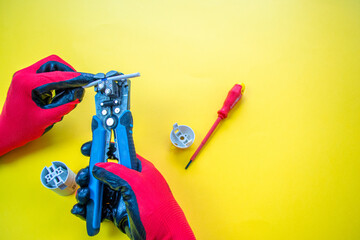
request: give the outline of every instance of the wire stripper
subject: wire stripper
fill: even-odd
[[[94,75],[94,81],[83,88],[94,86],[94,90],[97,92],[95,96],[96,115],[93,116],[92,123],[92,142],[90,156],[89,171],[92,172],[93,168],[96,163],[105,162],[110,158],[118,160],[118,163],[135,170],[138,170],[138,162],[136,158],[136,154],[132,136],[133,122],[132,115],[130,109],[130,82],[129,78],[141,76],[139,73],[124,75],[116,71],[111,71],[106,74],[100,73]],[[103,184],[90,174],[89,188],[90,190],[90,199],[86,207],[86,220],[87,232],[89,236],[94,236],[99,232],[101,220],[103,195]],[[127,225],[127,215],[124,207],[123,211],[124,221]],[[113,134],[113,143],[111,142]]]

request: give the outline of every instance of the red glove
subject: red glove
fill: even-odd
[[[127,233],[131,239],[140,240],[153,240],[157,239],[166,240],[193,240],[195,237],[190,227],[182,210],[176,201],[167,183],[159,171],[155,168],[153,164],[138,155],[137,157],[141,163],[141,168],[140,172],[127,168],[122,165],[112,162],[100,163],[96,164],[93,170],[93,174],[97,179],[106,184],[110,189],[104,189],[103,210],[103,217],[112,221],[119,228]],[[88,167],[78,173],[76,181],[81,187],[77,194],[77,200],[80,202],[72,208],[72,213],[82,218],[86,218],[86,204],[89,198],[89,189],[86,188],[88,181]],[[120,221],[123,215],[119,214],[121,210],[121,201],[110,191],[119,192],[125,204],[130,226],[130,231],[125,231]],[[113,202],[116,198],[118,202]]]
[[[2,112],[0,116],[0,156],[37,138],[38,138],[51,128],[53,124],[62,120],[63,116],[70,112],[82,100],[84,92],[82,87],[93,80],[92,75],[75,72],[74,68],[57,56],[52,55],[26,68],[19,71],[14,74]]]

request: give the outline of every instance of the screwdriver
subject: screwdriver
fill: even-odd
[[[189,166],[195,159],[198,154],[210,137],[220,122],[222,120],[226,118],[227,118],[229,112],[236,104],[241,98],[243,93],[244,93],[245,87],[245,86],[242,82],[242,84],[235,84],[233,88],[230,90],[224,103],[222,107],[217,113],[218,113],[218,117],[213,125],[195,152],[190,159],[190,160],[185,168],[186,170]]]

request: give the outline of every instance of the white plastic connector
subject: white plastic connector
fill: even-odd
[[[77,186],[76,182],[75,181],[75,174],[63,163],[58,161],[54,161],[50,167],[44,167],[44,168],[41,173],[41,181],[43,185],[47,188],[52,190],[58,194],[63,196],[70,195],[76,190]]]
[[[182,148],[187,148],[191,146],[195,139],[195,135],[193,130],[189,127],[185,125],[178,125],[176,122],[173,126],[173,130],[171,132],[170,137],[171,141],[175,147]]]

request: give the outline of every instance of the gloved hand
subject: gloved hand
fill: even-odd
[[[127,233],[131,239],[141,240],[145,239],[150,240],[159,239],[164,240],[166,239],[181,240],[196,239],[190,227],[182,210],[174,198],[166,181],[152,163],[137,155],[137,157],[140,162],[140,172],[127,168],[119,164],[111,162],[99,163],[94,166],[93,173],[94,177],[104,183],[103,210],[102,215],[103,219],[110,219],[121,230]],[[76,179],[81,188],[77,192],[76,197],[79,203],[73,207],[72,213],[86,220],[86,204],[89,199],[89,190],[87,187],[89,180],[89,169],[85,168],[78,172]],[[125,208],[128,215],[130,230],[126,227],[128,224],[120,221],[124,215],[120,212]]]
[[[15,73],[12,80],[3,109],[0,116],[0,156],[39,137],[49,130],[55,123],[61,121],[63,116],[70,112],[82,100],[85,90],[81,87],[93,81],[92,75],[75,72],[74,68],[57,56],[53,55],[39,61],[34,64]]]

